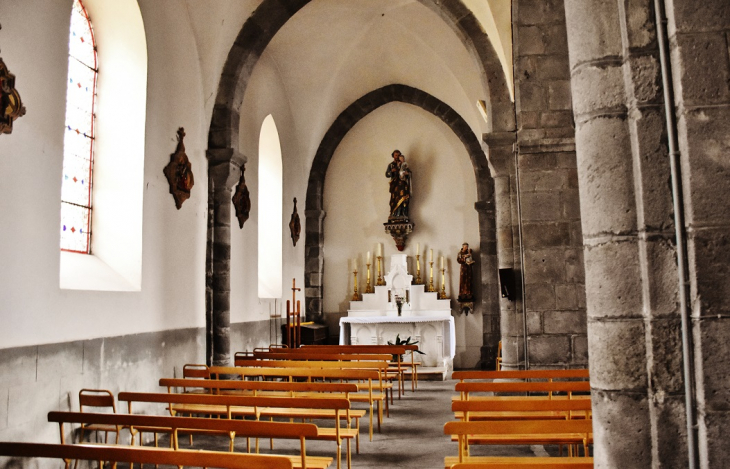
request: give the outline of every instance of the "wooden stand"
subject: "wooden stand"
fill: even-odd
[[[296,287],[295,283],[295,279],[293,279],[292,294],[292,301],[287,300],[287,312],[286,335],[283,339],[289,348],[298,348],[301,344],[301,311],[300,302],[296,298],[296,291],[301,291],[301,289]],[[292,308],[296,305],[296,308],[293,312]]]

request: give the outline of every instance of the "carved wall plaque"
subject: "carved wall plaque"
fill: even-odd
[[[10,134],[12,131],[13,122],[18,118],[22,116],[27,112],[23,105],[19,94],[15,88],[15,76],[9,72],[4,61],[0,57],[0,133],[5,133]]]
[[[245,222],[249,217],[251,206],[249,191],[246,184],[244,175],[245,171],[245,167],[242,167],[239,181],[232,199],[233,204],[235,208],[237,218],[239,222],[239,227],[242,228]]]
[[[177,132],[178,138],[178,142],[176,150],[171,156],[170,161],[163,171],[168,181],[170,188],[170,192],[173,196],[177,209],[180,209],[184,201],[190,197],[191,190],[194,184],[194,177],[191,168],[191,164],[185,152],[183,140],[185,135],[184,128],[180,127]]]
[[[291,236],[293,242],[293,246],[296,246],[296,244],[299,239],[301,231],[301,227],[300,218],[297,211],[297,199],[295,198],[293,199],[294,205],[293,211],[289,225]]]

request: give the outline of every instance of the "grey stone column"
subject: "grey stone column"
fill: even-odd
[[[576,144],[585,260],[589,355],[594,416],[595,466],[616,468],[687,467],[686,439],[677,293],[676,248],[673,235],[671,193],[668,185],[669,173],[652,2],[647,0],[627,3],[596,0],[565,0],[570,55],[573,105],[576,122]]]
[[[693,331],[698,433],[700,437],[699,452],[700,468],[728,467],[730,459],[730,446],[727,440],[730,429],[730,285],[730,155],[730,31],[730,4],[725,0],[706,0],[702,2],[674,0],[668,3],[669,39],[678,123],[680,159],[685,210],[685,228],[688,239],[688,273],[690,285],[689,299]]]
[[[495,236],[496,230],[494,201],[476,201],[475,208],[479,214],[480,236],[480,248],[479,252],[481,272],[481,287],[478,294],[483,323],[483,343],[481,352],[482,368],[495,369],[499,339],[500,341],[499,301],[500,291],[498,281],[498,268],[497,245]]]
[[[324,264],[324,220],[327,213],[323,210],[305,210],[305,217],[305,312],[307,321],[312,321],[323,322],[323,286]]]
[[[206,265],[210,302],[205,306],[211,310],[206,315],[211,319],[210,330],[212,334],[212,356],[207,359],[214,366],[230,366],[230,297],[231,209],[232,188],[239,179],[241,168],[245,163],[246,157],[232,149],[211,149],[207,151],[208,165],[208,185],[213,189],[209,191],[209,214],[212,218],[212,227],[208,230],[209,241],[208,261]]]
[[[493,176],[495,189],[495,209],[498,268],[514,268],[516,285],[520,284],[519,277],[521,273],[519,251],[515,249],[517,231],[513,216],[513,211],[515,204],[513,187],[515,174],[514,154],[515,132],[500,132],[482,135]],[[500,314],[500,339],[502,343],[502,363],[505,369],[518,369],[523,358],[523,332],[521,308],[522,301],[521,290],[516,290],[514,302],[501,297],[501,292],[497,291]]]

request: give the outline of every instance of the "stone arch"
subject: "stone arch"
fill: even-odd
[[[240,117],[240,110],[250,77],[259,58],[271,40],[283,25],[312,0],[263,0],[243,25],[228,54],[219,83],[208,136],[208,232],[206,267],[206,354],[208,364],[227,365],[230,361],[230,204],[232,190],[247,159],[238,149]],[[479,65],[482,79],[488,97],[487,104],[492,117],[490,131],[513,131],[515,118],[506,80],[496,53],[488,37],[472,13],[461,1],[418,0],[436,12],[456,32]],[[492,211],[493,218],[493,205],[481,209],[480,214]]]
[[[480,289],[480,302],[483,314],[491,319],[499,316],[499,304],[497,290],[496,214],[494,208],[494,182],[491,176],[484,150],[478,138],[463,118],[450,106],[424,91],[401,84],[386,86],[368,93],[351,104],[338,116],[325,134],[314,157],[309,177],[306,198],[305,271],[306,312],[309,320],[321,318],[323,305],[324,227],[323,195],[326,172],[334,152],[347,133],[363,118],[381,106],[393,102],[401,102],[416,106],[432,114],[444,122],[460,140],[468,153],[474,169],[478,200],[475,205],[479,217],[480,259],[482,263]],[[497,331],[492,332],[491,326],[495,321],[489,320],[490,328],[483,352],[483,359],[491,363],[499,340]]]

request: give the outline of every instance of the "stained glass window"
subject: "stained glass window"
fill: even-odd
[[[90,239],[94,134],[94,109],[97,75],[97,65],[96,48],[93,32],[86,10],[80,0],[74,0],[70,25],[67,91],[61,205],[61,250],[85,253],[90,253]]]

